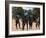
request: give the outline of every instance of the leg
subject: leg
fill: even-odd
[[[22,28],[23,31],[24,29],[25,23],[21,24],[23,25]]]
[[[36,29],[38,25],[38,22],[36,22]]]
[[[31,27],[32,29],[32,22],[29,22],[29,29]]]
[[[20,22],[19,24],[19,29],[20,27]]]
[[[28,22],[27,24],[27,31],[28,29]]]
[[[16,24],[16,30],[17,28],[17,22]]]

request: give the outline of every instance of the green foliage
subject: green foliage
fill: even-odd
[[[13,7],[12,10],[12,15],[14,19],[16,15],[19,14],[21,16],[25,16],[23,15],[24,13],[24,9],[21,7]],[[28,13],[28,15],[31,15],[40,16],[40,8],[35,8],[32,10],[30,9],[25,11],[29,12]]]
[[[22,14],[24,11],[22,7],[13,7],[12,10],[13,8],[12,12],[12,16],[15,17],[16,14],[20,14],[18,15],[22,16]]]
[[[34,8],[33,11],[33,15],[38,16],[40,16],[40,8]]]

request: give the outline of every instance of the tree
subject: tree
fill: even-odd
[[[33,15],[38,16],[40,16],[40,8],[34,8],[33,11]]]
[[[12,16],[15,18],[16,15],[18,15],[22,16],[22,14],[24,11],[22,7],[13,7],[12,10]]]

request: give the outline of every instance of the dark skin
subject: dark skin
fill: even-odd
[[[19,19],[20,18],[16,17],[16,30],[17,28],[17,24],[19,24],[19,29],[20,27]]]
[[[34,16],[30,17],[29,15],[29,25],[30,27],[28,28],[32,27],[33,17]]]
[[[28,29],[28,19],[26,19],[26,17],[22,19],[22,29],[23,31],[26,23],[27,26],[27,31]]]
[[[40,19],[38,19],[39,21],[36,20],[36,26],[37,28],[37,24],[39,28],[40,23]]]
[[[38,28],[40,24],[40,17],[39,19],[38,18],[38,16],[34,16],[33,18],[34,20],[32,21],[36,22],[36,28],[38,24]],[[37,19],[39,20],[39,21],[37,21]]]

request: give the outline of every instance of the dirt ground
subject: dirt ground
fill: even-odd
[[[16,29],[16,27],[15,23],[16,25],[15,20],[14,18],[12,21],[12,31],[22,31],[22,23],[20,19],[20,23],[21,27],[20,25],[21,29],[19,27],[19,23],[17,26],[18,29]],[[35,30],[39,30],[40,26],[39,28],[38,25],[36,29],[36,23],[34,21],[32,24],[32,28],[33,29],[29,28],[29,23],[28,26],[28,30]],[[26,31],[27,29],[27,25],[25,23],[24,31]]]

